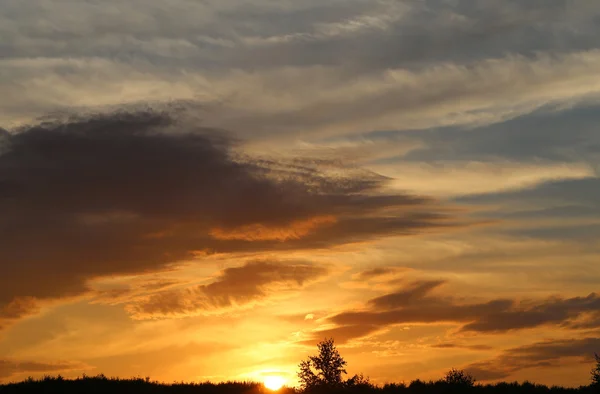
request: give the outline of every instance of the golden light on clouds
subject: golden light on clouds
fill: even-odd
[[[325,215],[302,220],[296,220],[284,226],[269,226],[262,224],[252,224],[231,229],[217,228],[210,229],[210,235],[215,238],[221,240],[267,241],[283,241],[295,239],[299,239],[322,227],[336,223],[336,218],[332,215]]]
[[[349,374],[364,372],[376,383],[439,378],[441,371],[454,367],[468,370],[483,382],[531,378],[545,384],[585,385],[591,353],[600,351],[600,78],[600,2],[592,1],[540,1],[455,0],[302,2],[149,0],[143,2],[63,0],[41,10],[16,0],[0,5],[0,323],[0,382],[59,373],[69,377],[98,372],[120,377],[147,376],[162,381],[253,379],[261,390],[296,384],[297,365],[323,336],[333,336],[348,361]]]

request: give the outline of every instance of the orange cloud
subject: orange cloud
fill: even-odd
[[[303,220],[295,220],[284,226],[270,226],[260,223],[242,226],[232,229],[215,228],[211,229],[210,234],[213,238],[220,240],[268,241],[284,241],[292,239],[300,239],[320,227],[336,223],[337,221],[335,217],[331,215],[322,215]]]
[[[39,308],[38,304],[34,297],[17,297],[10,302],[5,306],[0,305],[0,329],[4,328],[5,326],[14,321],[25,316],[38,312]]]
[[[249,262],[239,267],[231,267],[222,271],[215,281],[209,284],[157,292],[149,296],[143,297],[130,304],[125,308],[133,318],[140,319],[191,316],[208,311],[220,310],[232,307],[250,306],[255,302],[285,291],[302,288],[305,284],[326,276],[329,272],[328,268],[314,265],[304,261],[297,261],[284,263],[271,260],[258,260]]]

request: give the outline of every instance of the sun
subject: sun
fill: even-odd
[[[285,379],[283,377],[279,376],[266,376],[264,379],[264,386],[269,389],[275,391],[279,390],[285,383]]]

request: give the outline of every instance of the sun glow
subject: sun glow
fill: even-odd
[[[285,384],[285,380],[283,377],[279,376],[268,376],[264,378],[264,386],[269,389],[274,391],[278,390]]]

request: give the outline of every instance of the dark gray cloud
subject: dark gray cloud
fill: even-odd
[[[240,267],[227,268],[219,275],[213,283],[183,289],[162,291],[142,299],[129,305],[126,309],[137,318],[164,317],[175,315],[189,315],[204,311],[244,305],[264,299],[270,295],[269,286],[278,285],[277,291],[282,291],[281,285],[291,290],[303,286],[306,282],[314,280],[327,274],[328,269],[303,262],[284,262],[266,261],[251,261]]]
[[[491,333],[499,333],[538,327],[546,325],[561,326],[567,328],[577,328],[585,321],[588,327],[596,321],[600,307],[600,296],[593,293],[585,297],[560,298],[556,297],[542,300],[519,301],[508,299],[497,299],[479,303],[468,303],[454,298],[431,294],[432,291],[442,285],[443,281],[425,281],[414,283],[406,288],[371,300],[367,304],[367,310],[347,311],[332,316],[327,319],[338,326],[327,333],[341,333],[344,340],[363,336],[376,331],[399,324],[422,323],[457,323],[462,325],[461,331],[466,332]],[[322,337],[322,332],[316,332],[314,337]]]
[[[332,245],[395,234],[410,234],[431,228],[452,225],[447,216],[427,198],[382,192],[386,178],[358,169],[347,169],[346,175],[330,176],[319,170],[320,163],[300,160],[285,162],[252,159],[235,153],[235,142],[222,132],[197,126],[178,120],[176,114],[156,111],[113,113],[31,125],[1,136],[5,150],[0,157],[0,237],[4,241],[0,253],[0,304],[5,316],[15,316],[14,300],[29,297],[48,299],[78,295],[86,291],[86,281],[94,277],[161,270],[176,262],[204,253],[328,247]]]
[[[358,32],[325,36],[312,29],[294,31],[297,38],[277,41],[261,47],[243,48],[232,57],[234,62],[257,68],[322,65],[329,66],[344,66],[345,73],[376,71],[392,68],[418,68],[424,65],[445,62],[467,63],[485,58],[502,57],[508,52],[528,56],[540,51],[550,50],[566,52],[596,48],[590,32],[598,30],[590,22],[590,30],[575,31],[568,27],[576,21],[589,21],[589,17],[571,15],[567,18],[565,1],[546,2],[542,7],[515,3],[498,5],[490,1],[461,0],[452,3],[440,1],[411,3],[407,12],[395,21],[387,21],[378,14],[376,6],[364,13],[381,18],[385,28],[365,28]],[[282,37],[290,34],[289,30],[277,36]]]
[[[598,47],[591,35],[598,28],[591,23],[591,15],[567,14],[566,2],[562,0],[546,2],[542,5],[533,5],[515,2],[497,4],[492,1],[462,0],[451,2],[436,0],[425,2],[406,2],[404,11],[396,10],[401,15],[395,20],[386,20],[382,12],[386,12],[385,7],[375,5],[362,14],[381,19],[380,28],[366,28],[346,34],[323,35],[317,30],[309,28],[272,32],[273,37],[289,37],[258,48],[242,48],[234,59],[256,68],[321,65],[334,66],[344,65],[346,70],[359,71],[369,71],[393,68],[414,68],[429,64],[449,61],[463,63],[485,58],[501,57],[508,52],[530,55],[543,50],[563,51],[584,50]],[[581,21],[590,28],[575,31],[568,26]],[[349,23],[353,18],[338,19],[338,23]]]
[[[583,363],[589,364],[593,359],[594,350],[600,348],[600,338],[592,337],[587,338],[573,339],[549,340],[506,350],[497,358],[471,364],[465,368],[469,372],[479,380],[483,381],[504,379],[509,377],[514,373],[523,369],[538,367],[557,367],[562,359],[569,358],[577,358]]]
[[[260,69],[284,66],[341,65],[370,70],[402,66],[407,67],[433,62],[503,56],[507,52],[527,54],[545,50],[583,50],[597,47],[598,26],[593,20],[599,9],[588,5],[586,12],[577,12],[584,7],[571,6],[564,0],[537,2],[503,2],[501,6],[491,0],[474,0],[410,2],[382,2],[352,1],[323,4],[318,2],[274,6],[269,2],[238,3],[209,1],[201,3],[178,0],[167,6],[158,2],[134,2],[126,4],[111,1],[101,8],[88,1],[66,1],[50,9],[44,9],[44,23],[39,23],[41,17],[39,8],[13,2],[3,3],[3,16],[0,20],[4,39],[0,50],[4,58],[43,57],[96,57],[116,59],[127,62],[143,60],[163,67],[190,68],[235,68]],[[379,20],[374,27],[360,28],[361,18]],[[250,40],[263,40],[260,46]],[[386,16],[399,14],[389,21]]]

